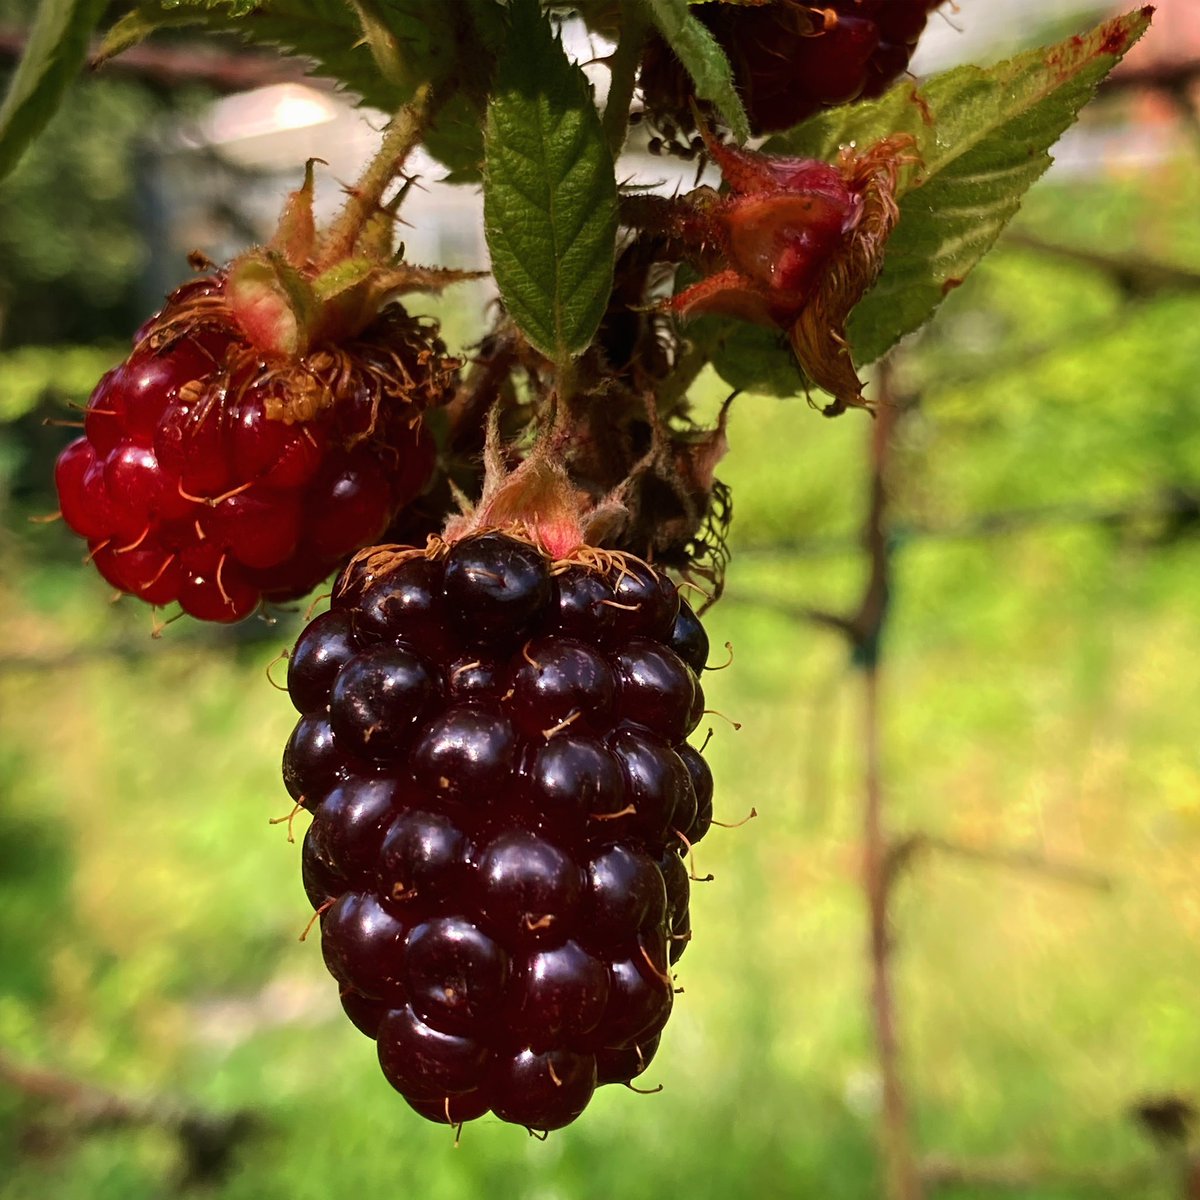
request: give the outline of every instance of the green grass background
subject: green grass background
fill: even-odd
[[[581,1121],[543,1143],[490,1119],[468,1126],[461,1141],[412,1115],[377,1072],[372,1045],[343,1020],[315,939],[296,940],[309,914],[298,879],[299,847],[267,819],[288,811],[277,762],[295,714],[265,676],[269,660],[295,636],[300,616],[284,613],[263,642],[175,625],[150,644],[148,612],[127,602],[113,608],[60,526],[29,528],[23,503],[6,503],[0,554],[0,1044],[9,1055],[130,1096],[168,1096],[216,1113],[249,1110],[260,1123],[212,1194],[224,1200],[511,1197],[520,1200],[800,1197],[857,1200],[879,1195],[873,1137],[879,1083],[866,1017],[863,901],[858,887],[861,682],[833,636],[785,614],[787,605],[852,606],[865,569],[852,540],[862,516],[868,417],[824,421],[802,403],[744,397],[735,404],[725,478],[734,487],[736,519],[728,595],[708,619],[714,647],[733,642],[733,667],[705,677],[710,704],[743,724],[739,733],[718,720],[710,748],[720,817],[760,816],[738,830],[715,829],[699,849],[692,942],[679,967],[682,994],[646,1083],[665,1085],[655,1097],[604,1088]],[[1151,515],[1120,524],[1049,519],[997,536],[940,536],[985,513],[1042,506],[1127,507],[1200,482],[1200,300],[1184,293],[1129,303],[1102,274],[1016,249],[1001,251],[948,304],[902,365],[924,402],[902,428],[895,466],[896,597],[883,656],[888,821],[974,846],[1026,850],[1111,874],[1112,892],[936,853],[920,858],[895,895],[898,1009],[921,1152],[1020,1161],[1036,1178],[1009,1193],[1040,1200],[1177,1197],[1178,1184],[1126,1111],[1142,1095],[1200,1092],[1200,669],[1200,542]],[[0,1195],[6,1200],[148,1200],[177,1193],[176,1139],[158,1128],[70,1135],[56,1111],[0,1088]],[[1036,191],[1021,221],[1027,231],[1200,268],[1199,176],[1184,159],[1143,177],[1049,183]],[[20,444],[0,436],[0,461],[11,478],[22,469]],[[708,379],[697,395],[711,413],[724,390]],[[945,1189],[953,1197],[997,1195],[979,1184]]]

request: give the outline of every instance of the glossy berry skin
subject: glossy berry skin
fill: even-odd
[[[703,5],[698,13],[727,54],[754,134],[789,129],[822,109],[880,95],[906,70],[930,15],[944,0],[827,0],[818,6],[797,0],[776,0],[764,5]],[[653,48],[642,73],[648,108],[664,108],[671,116],[687,113],[686,86],[669,51],[660,45]]]
[[[240,620],[261,604],[303,596],[359,548],[377,539],[398,510],[422,490],[434,470],[434,445],[419,419],[422,408],[440,402],[450,380],[449,364],[435,336],[393,305],[359,339],[291,360],[253,350],[222,305],[223,279],[216,276],[191,283],[170,297],[164,310],[139,330],[131,356],[101,379],[86,407],[84,434],[63,450],[56,465],[56,484],[65,524],[88,541],[91,562],[110,585],[158,607],[177,601],[192,617],[223,622]],[[405,384],[385,394],[380,381],[401,373]]]
[[[377,1042],[382,1072],[416,1111],[430,1120],[456,1124],[487,1113],[538,1130],[558,1129],[581,1114],[597,1086],[633,1080],[653,1058],[675,997],[670,970],[690,937],[689,873],[682,856],[712,821],[712,779],[702,758],[686,741],[704,706],[697,675],[708,653],[702,627],[670,581],[633,559],[611,569],[553,563],[526,541],[487,532],[428,553],[388,548],[355,560],[335,589],[332,609],[309,623],[290,658],[289,691],[301,717],[284,755],[288,791],[315,816],[303,848],[304,884],[313,907],[322,910],[322,948],[352,1022]]]

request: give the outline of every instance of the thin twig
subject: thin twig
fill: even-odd
[[[921,1176],[927,1187],[936,1191],[963,1187],[1001,1191],[1017,1191],[1028,1196],[1033,1190],[1055,1185],[1082,1186],[1101,1189],[1114,1196],[1123,1196],[1162,1177],[1159,1163],[1149,1162],[1117,1169],[1073,1170],[1057,1164],[1023,1158],[988,1160],[958,1160],[948,1156],[938,1155],[925,1158],[921,1164]]]
[[[1200,59],[1187,59],[1173,62],[1152,62],[1140,67],[1125,63],[1104,81],[1100,89],[1101,96],[1109,96],[1121,91],[1136,90],[1173,90],[1193,84],[1200,79]]]
[[[43,1067],[22,1063],[0,1053],[0,1085],[23,1095],[36,1102],[53,1106],[66,1133],[84,1134],[119,1128],[155,1126],[171,1131],[178,1139],[183,1158],[185,1183],[213,1183],[224,1175],[241,1143],[259,1128],[259,1120],[244,1110],[226,1114],[207,1113],[170,1097],[158,1095],[139,1097],[122,1095]]]
[[[882,685],[880,658],[891,593],[891,572],[888,521],[888,469],[895,428],[902,415],[913,407],[912,397],[901,400],[890,365],[885,362],[877,373],[877,404],[870,442],[868,505],[861,541],[868,563],[868,575],[857,611],[848,616],[812,609],[796,609],[797,615],[833,629],[844,635],[862,672],[864,785],[862,881],[868,915],[869,1005],[882,1084],[883,1097],[879,1136],[886,1200],[923,1200],[924,1190],[912,1139],[910,1108],[903,1077],[893,983],[891,925],[888,909],[894,852],[885,827],[882,758]]]
[[[871,440],[870,499],[863,541],[871,567],[859,610],[850,622],[856,657],[863,669],[863,734],[864,746],[863,881],[869,919],[870,1004],[883,1090],[880,1134],[885,1196],[890,1200],[921,1200],[924,1191],[912,1143],[909,1104],[903,1078],[891,966],[892,939],[888,909],[891,853],[884,821],[884,795],[882,777],[882,723],[880,650],[890,594],[890,576],[887,537],[887,470],[892,437],[900,412],[890,385],[892,372],[886,367],[879,372],[880,397]]]
[[[1051,858],[1036,850],[1016,849],[975,846],[936,836],[918,833],[893,844],[889,866],[890,881],[894,882],[896,874],[907,866],[915,854],[927,850],[982,863],[1043,875],[1056,881],[1105,892],[1115,891],[1116,882],[1111,876],[1094,868]]]
[[[1048,240],[1027,232],[1016,230],[1008,233],[1004,240],[1004,246],[1060,258],[1094,269],[1108,276],[1129,298],[1138,299],[1172,292],[1200,290],[1200,272],[1168,263],[1149,259],[1142,255],[1118,254]]]
[[[97,69],[104,73],[133,76],[163,91],[175,91],[181,87],[198,84],[223,94],[282,83],[295,83],[332,93],[336,87],[332,81],[319,80],[306,73],[303,63],[296,59],[286,59],[273,54],[203,45],[193,38],[185,43],[144,43],[127,48],[115,57],[104,61]],[[20,61],[28,41],[27,31],[10,28],[0,29],[0,64],[8,65]],[[102,43],[95,39],[90,47],[89,60],[94,60]]]
[[[942,526],[923,523],[894,524],[891,531],[901,542],[967,540],[1023,534],[1046,526],[1094,525],[1118,528],[1142,521],[1164,520],[1188,527],[1200,522],[1200,480],[1124,505],[1103,505],[1068,503],[980,513],[962,522]],[[795,557],[818,558],[852,554],[859,543],[851,537],[812,536],[737,547],[740,558],[783,555]],[[726,603],[754,603],[794,617],[811,620],[846,630],[847,618],[772,597],[757,599],[732,591],[726,594]]]
[[[1166,93],[1174,104],[1182,122],[1190,135],[1196,149],[1200,150],[1200,112],[1190,89],[1180,86],[1167,89]]]

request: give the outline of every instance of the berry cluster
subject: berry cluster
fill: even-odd
[[[301,716],[284,754],[288,790],[314,817],[302,850],[305,891],[321,916],[323,953],[354,1025],[377,1041],[382,1070],[415,1110],[432,1120],[457,1124],[488,1112],[538,1131],[562,1127],[579,1115],[598,1084],[628,1082],[648,1066],[674,1001],[669,971],[690,935],[687,847],[705,835],[712,818],[712,777],[702,756],[685,741],[704,711],[698,677],[709,651],[704,629],[671,582],[638,561],[595,552],[585,561],[557,565],[527,541],[493,531],[421,551],[382,550],[359,556],[339,582],[332,609],[308,624],[291,655],[287,687]]]
[[[881,95],[906,69],[930,15],[944,0],[825,0],[819,5],[796,0],[776,0],[763,5],[705,4],[697,11],[728,55],[753,130],[759,134],[791,128],[823,108]],[[662,108],[683,118],[687,110],[678,73],[666,66],[670,55],[656,46],[642,76],[648,109]]]
[[[88,539],[92,560],[107,582],[156,606],[177,601],[194,618],[238,621],[264,600],[302,596],[341,565],[353,551],[378,539],[395,513],[424,487],[434,468],[434,446],[420,420],[421,408],[440,402],[451,375],[441,342],[397,305],[388,306],[369,331],[335,350],[319,348],[300,359],[284,360],[253,348],[223,308],[220,275],[190,283],[172,295],[163,311],[139,330],[131,357],[103,377],[87,404],[84,434],[62,451],[55,470],[61,510],[68,527]]]

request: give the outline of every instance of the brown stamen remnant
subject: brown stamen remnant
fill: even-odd
[[[723,670],[731,666],[734,660],[734,651],[732,642],[728,641],[723,644],[728,653],[728,657],[727,661],[719,666],[710,666],[706,665],[704,669],[710,672]]]
[[[651,970],[660,980],[669,985],[672,983],[672,978],[668,972],[658,967],[653,961],[649,953],[644,945],[639,944],[639,949],[643,958]]]
[[[288,649],[283,649],[266,666],[265,671],[269,684],[277,690],[287,692],[288,688],[284,685],[276,683],[271,674],[273,667],[281,661],[288,661],[290,656]]]
[[[673,828],[672,831],[675,835],[686,848],[689,865],[689,878],[693,880],[699,881],[695,873],[695,851],[692,843],[682,831]],[[711,881],[713,877],[711,874],[704,881]]]
[[[306,624],[311,621],[315,610],[318,605],[324,601],[331,598],[333,594],[332,592],[324,592],[316,595],[306,610],[304,619]]]
[[[251,480],[227,491],[218,496],[203,500],[208,505],[214,507],[225,501],[243,493],[255,485],[255,481]]]
[[[148,524],[133,542],[118,548],[114,552],[114,554],[122,554],[130,552],[134,550],[144,542],[150,531],[150,527]]]
[[[161,618],[157,609],[152,609],[151,620],[151,639],[159,639],[167,627],[184,616],[183,610],[168,618]],[[120,599],[124,593],[118,593],[113,599]]]
[[[711,592],[703,588],[690,579],[682,579],[678,585],[680,590],[687,588],[697,593],[702,596],[707,604],[711,604],[715,599]]]
[[[215,580],[219,592],[223,600],[228,606],[233,607],[232,601],[224,586],[223,575],[225,567],[228,557],[228,553],[222,553],[218,561],[215,576]]]
[[[734,829],[739,828],[758,816],[756,808],[752,807],[748,815],[738,822],[732,823],[721,822],[714,819],[711,823],[722,828],[729,829]]]
[[[329,897],[318,907],[314,911],[303,931],[299,936],[298,940],[302,942],[306,940],[313,925],[327,911],[336,903],[336,897]]]
[[[288,842],[294,844],[295,840],[293,830],[294,820],[297,814],[302,811],[303,805],[297,801],[292,809],[286,816],[271,818],[269,820],[269,824],[274,825],[287,822],[287,836]]]
[[[625,1086],[630,1090],[640,1095],[652,1095],[660,1093],[664,1090],[664,1085],[661,1083],[652,1088],[647,1089],[643,1089],[636,1086],[630,1081],[625,1081]]]
[[[628,815],[636,815],[636,807],[631,803],[620,810],[612,813],[589,813],[589,819],[598,821],[613,820]]]
[[[582,715],[581,710],[574,710],[570,715],[552,727],[542,731],[543,737],[548,741],[578,720]]]
[[[742,724],[730,718],[718,710],[710,709],[704,709],[702,715],[715,715],[728,722],[733,727],[735,731],[740,731]]]
[[[171,553],[163,562],[156,574],[148,581],[140,586],[138,590],[141,592],[148,592],[161,578],[166,571],[174,562],[177,554]]]

